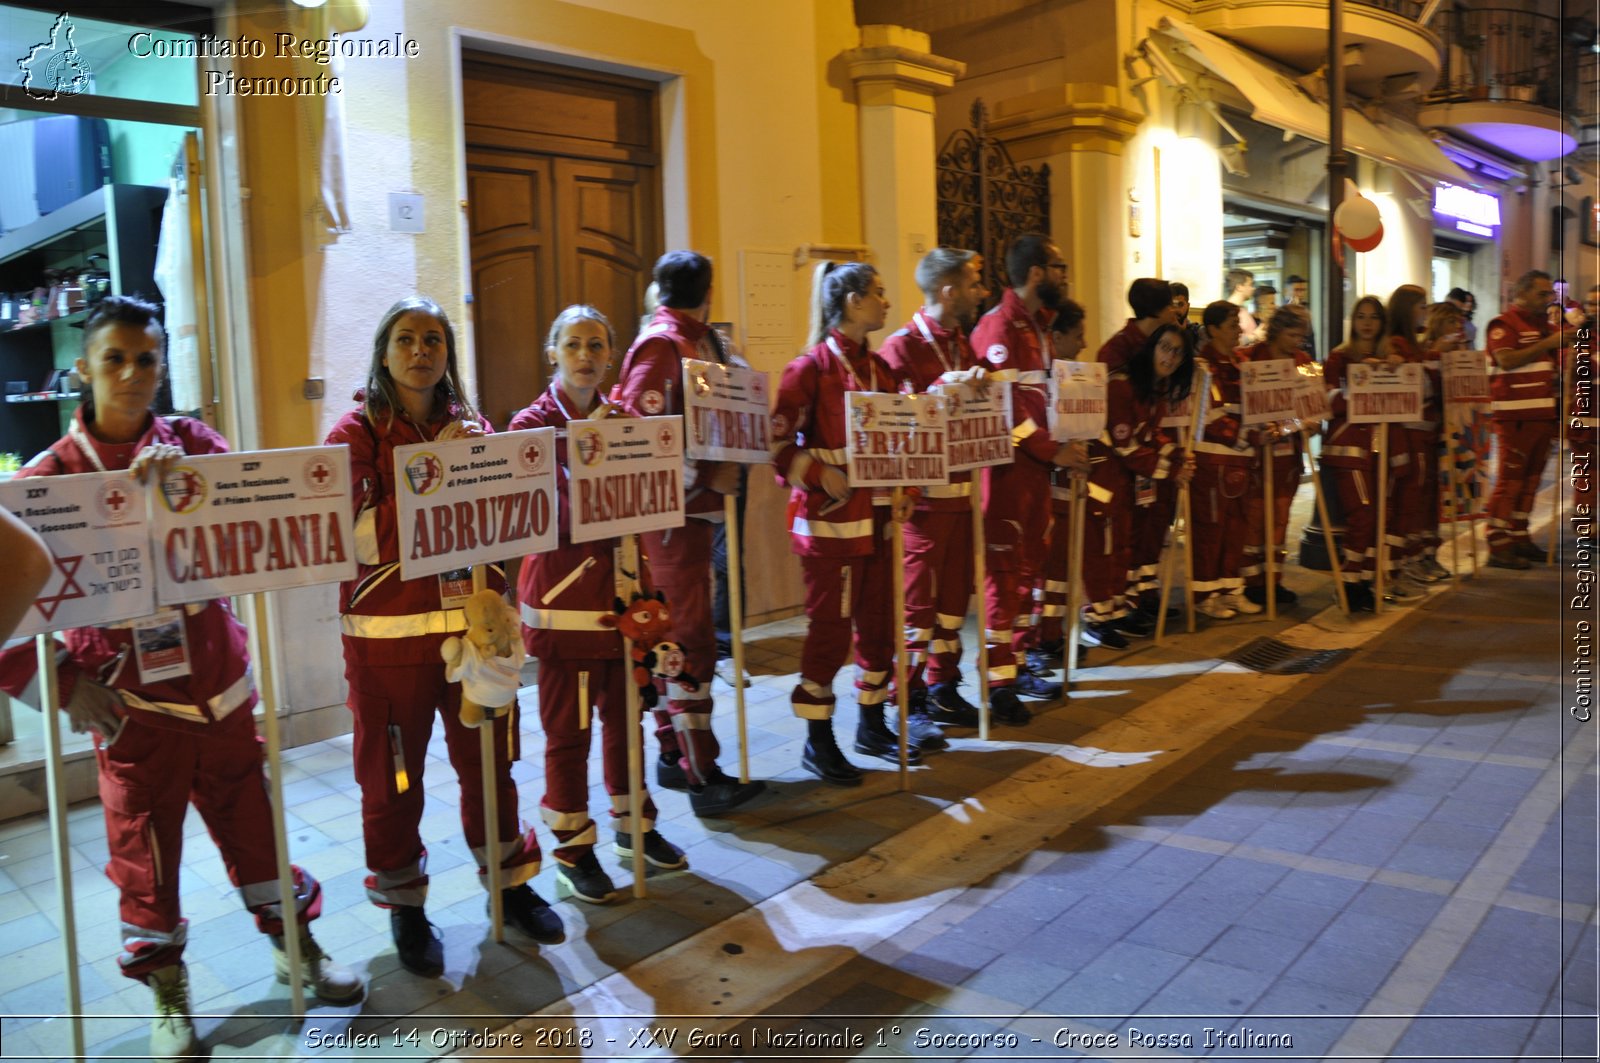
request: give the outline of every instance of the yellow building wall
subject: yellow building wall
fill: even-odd
[[[315,154],[304,125],[315,100],[249,99],[238,106],[246,233],[251,350],[240,351],[240,402],[254,407],[256,429],[242,446],[283,447],[316,444],[348,408],[370,365],[375,325],[394,300],[419,291],[437,300],[454,320],[463,370],[471,373],[471,324],[458,54],[461,47],[486,48],[558,62],[566,57],[661,81],[666,246],[691,246],[718,264],[712,318],[746,325],[740,278],[741,250],[793,253],[802,246],[862,244],[861,183],[854,89],[838,54],[860,43],[850,0],[791,0],[763,5],[724,0],[486,0],[449,4],[410,0],[373,0],[367,25],[349,37],[413,37],[421,49],[417,58],[346,58],[340,75],[346,122],[345,160],[351,230],[325,245],[313,217]],[[752,470],[746,549],[748,613],[755,619],[794,612],[802,601],[800,577],[782,524],[784,496],[764,469]],[[276,629],[298,647],[313,632],[329,651],[298,656],[283,697],[293,710],[342,702],[336,629],[322,627],[337,612],[333,587],[279,595]],[[772,338],[752,355],[757,368],[776,374],[804,343],[806,268],[794,269],[792,336]],[[286,26],[284,9],[239,5],[230,31],[269,41]],[[389,231],[388,196],[392,191],[422,194],[426,230],[415,235]],[[294,69],[271,59],[227,62],[241,76],[286,76]],[[548,321],[528,320],[525,357],[537,357]],[[325,381],[325,399],[303,398],[307,377]],[[316,738],[320,728],[308,725],[290,741]]]

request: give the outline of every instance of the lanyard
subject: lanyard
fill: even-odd
[[[947,372],[954,372],[957,368],[952,359],[946,356],[944,348],[938,343],[920,311],[914,314],[914,320],[926,341],[933,349]]]
[[[80,450],[91,462],[99,472],[110,472],[101,459],[89,438],[82,428],[78,419],[74,418],[69,429],[69,435]]]
[[[827,346],[837,358],[849,376],[857,391],[878,391],[876,368],[874,363],[869,360],[872,387],[869,389],[864,387],[851,366],[848,359],[830,334],[826,339]]]
[[[562,401],[558,383],[552,382],[550,392],[553,400],[562,414],[568,422],[578,419],[571,414]]]

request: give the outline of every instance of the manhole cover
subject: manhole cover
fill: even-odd
[[[1271,637],[1263,635],[1223,658],[1260,673],[1282,675],[1308,674],[1326,672],[1350,656],[1353,651],[1347,649],[1335,650],[1319,650],[1291,646]]]

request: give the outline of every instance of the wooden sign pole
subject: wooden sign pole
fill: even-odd
[[[971,500],[974,552],[974,596],[977,600],[976,611],[979,618],[977,643],[978,669],[978,683],[980,695],[979,718],[979,740],[989,740],[990,710],[989,658],[986,633],[987,616],[984,603],[984,590],[986,579],[986,542],[982,506],[981,470],[975,470],[972,480],[973,488]]]
[[[40,704],[45,751],[50,829],[55,866],[66,994],[74,1059],[86,1059],[81,987],[78,963],[64,773],[64,765],[58,715],[59,694],[53,636],[49,632],[36,636]]]
[[[1351,615],[1343,579],[1342,562],[1337,550],[1327,504],[1318,470],[1313,462],[1311,479],[1314,487],[1314,498],[1319,521],[1322,526],[1333,578],[1336,601],[1342,613],[1347,617]],[[1308,459],[1311,453],[1311,429],[1303,429],[1301,433],[1303,444],[1303,453]]]
[[[503,899],[500,886],[500,851],[498,805],[498,793],[496,771],[498,755],[494,738],[494,726],[499,712],[488,712],[478,729],[479,738],[485,829],[485,861],[492,936],[495,942],[504,942],[504,922]],[[486,589],[486,566],[482,564],[472,565],[472,577],[474,593]]]
[[[1081,600],[1079,579],[1084,545],[1087,478],[1084,473],[1073,471],[1071,475],[1071,500],[1068,579],[1068,597],[1063,656],[1064,689],[1070,689],[1076,665],[1081,616],[1080,612]]]
[[[894,664],[898,718],[900,790],[909,790],[909,706],[908,673],[906,665],[907,644],[905,618],[905,563],[903,525],[895,518],[904,497],[904,488],[896,487],[891,491],[892,602],[895,636],[895,660]]]
[[[643,774],[643,757],[641,723],[642,711],[639,689],[632,679],[633,644],[630,638],[623,636],[623,663],[630,670],[625,686],[628,776],[629,829],[633,839],[633,895],[637,898],[646,897],[645,847],[642,829],[643,797],[639,784]],[[621,535],[614,566],[617,596],[627,603],[638,588],[639,555],[636,535]]]
[[[1264,449],[1263,472],[1263,484],[1265,513],[1264,518],[1264,533],[1265,595],[1268,620],[1275,620],[1277,616],[1276,605],[1276,545],[1274,539],[1275,520],[1274,505],[1274,452],[1276,437],[1268,440]]]
[[[1374,435],[1375,446],[1378,463],[1377,492],[1376,552],[1375,593],[1375,612],[1382,614],[1384,610],[1384,598],[1387,575],[1388,550],[1386,540],[1388,469],[1387,444],[1388,424],[1379,424]]]
[[[724,495],[724,518],[730,615],[730,637],[735,675],[733,684],[735,695],[736,721],[739,749],[739,777],[741,783],[750,783],[747,731],[747,717],[745,690],[745,663],[743,639],[743,600],[741,539],[737,516],[737,495]]]

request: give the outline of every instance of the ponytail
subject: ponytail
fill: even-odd
[[[843,320],[846,298],[850,295],[866,295],[878,273],[874,267],[864,262],[846,262],[823,261],[814,270],[808,347],[822,343],[830,330],[834,328]]]

